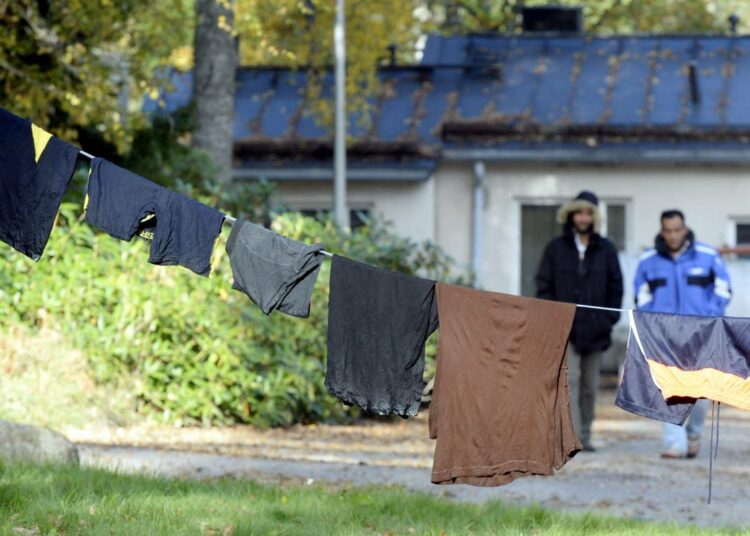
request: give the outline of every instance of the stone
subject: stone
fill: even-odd
[[[23,424],[18,424],[0,420],[0,458],[10,460],[29,461],[39,463],[47,462],[79,465],[78,448],[61,433],[45,428]]]

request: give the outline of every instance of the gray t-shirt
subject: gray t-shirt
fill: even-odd
[[[233,288],[243,292],[267,314],[276,309],[291,316],[309,317],[311,294],[320,269],[322,244],[309,245],[285,237],[256,224],[238,219],[234,224],[226,246],[234,278]]]

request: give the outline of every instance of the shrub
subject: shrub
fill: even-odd
[[[222,237],[216,247],[216,269],[210,278],[199,277],[183,268],[153,266],[146,262],[149,244],[137,238],[128,244],[97,232],[81,220],[80,204],[66,202],[61,208],[59,221],[41,261],[36,263],[4,246],[0,248],[0,324],[50,325],[64,332],[67,342],[84,352],[96,382],[113,385],[124,379],[135,385],[139,411],[162,421],[180,424],[217,424],[248,423],[260,426],[284,426],[299,422],[342,421],[357,415],[326,392],[324,381],[326,344],[329,262],[324,261],[316,286],[309,320],[294,318],[278,313],[266,316],[243,294],[231,289],[231,273]],[[352,233],[341,232],[330,220],[319,221],[293,212],[274,217],[272,229],[297,240],[323,243],[327,249],[376,266],[445,280],[449,276],[450,262],[436,247],[417,243],[394,236],[385,224],[375,222]],[[434,355],[434,343],[427,350]]]

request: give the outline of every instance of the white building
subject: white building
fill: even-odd
[[[638,254],[652,245],[662,209],[681,208],[698,239],[722,249],[750,241],[750,37],[731,35],[633,35],[604,37],[582,34],[577,27],[563,26],[560,30],[507,35],[429,36],[421,63],[409,66],[388,65],[380,69],[382,92],[373,97],[369,121],[350,121],[348,190],[350,208],[383,215],[401,235],[437,243],[457,261],[458,269],[475,274],[478,286],[490,290],[533,295],[536,266],[545,243],[561,230],[554,217],[557,206],[587,188],[602,199],[605,233],[618,245],[626,278],[625,306],[632,304],[631,280]],[[315,122],[305,101],[306,72],[271,68],[244,68],[238,72],[235,126],[236,148],[235,180],[276,180],[281,201],[292,208],[308,211],[332,209],[332,144],[330,131]],[[728,254],[736,295],[730,313],[750,316],[747,262]],[[185,91],[166,98],[168,109],[185,100]],[[544,23],[545,30],[555,29],[555,19]]]

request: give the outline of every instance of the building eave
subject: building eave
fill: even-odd
[[[291,166],[277,165],[265,165],[259,162],[257,165],[240,167],[234,167],[232,174],[233,181],[266,180],[284,182],[294,181],[313,182],[320,181],[329,182],[333,181],[333,165],[328,166],[320,165],[295,165]],[[352,182],[422,182],[429,179],[436,165],[436,161],[420,161],[413,163],[394,163],[381,165],[351,166],[347,167],[347,179]]]

